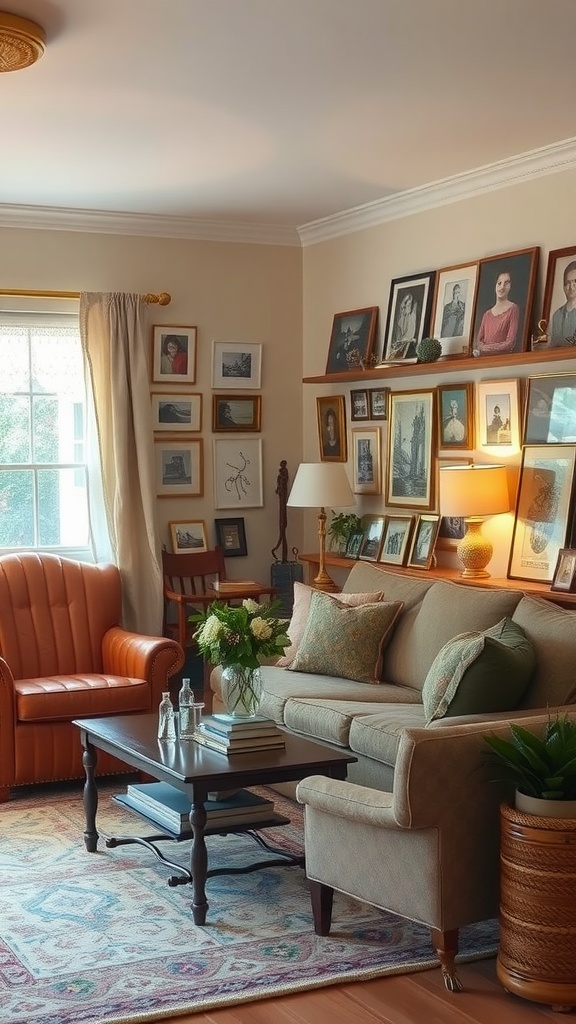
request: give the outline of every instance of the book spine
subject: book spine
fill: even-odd
[[[188,815],[177,815],[163,814],[160,810],[154,811],[147,806],[137,807],[137,800],[127,805],[130,809],[140,813],[160,827],[165,827],[174,832],[186,831],[191,833],[192,829]],[[270,808],[254,809],[250,815],[231,813],[214,819],[208,816],[205,828],[216,828],[245,825],[249,827],[252,822],[268,820],[274,815],[273,804]]]
[[[202,731],[206,733],[225,740],[248,739],[270,737],[278,737],[282,735],[279,729],[247,730],[238,731],[238,733],[229,731],[221,730],[207,723],[202,723]]]

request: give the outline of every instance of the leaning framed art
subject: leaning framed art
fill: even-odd
[[[414,516],[400,514],[396,515],[386,515],[383,538],[379,559],[380,563],[402,566],[405,562],[413,524]]]
[[[435,486],[435,469],[433,458],[435,447],[435,394],[433,390],[418,390],[410,392],[390,392],[387,466],[386,471],[386,505],[430,510],[434,508]]]
[[[523,444],[541,444],[576,443],[576,372],[558,375],[553,374],[529,377],[525,407],[523,438]]]
[[[472,353],[476,356],[504,355],[513,352],[521,352],[526,349],[531,322],[531,316],[539,253],[539,247],[532,247],[486,258],[480,261],[473,322]]]
[[[152,382],[171,384],[186,384],[195,383],[196,377],[196,346],[197,326],[155,325],[153,329],[152,374]]]
[[[364,516],[363,518],[364,532],[358,554],[359,560],[377,561],[381,547],[385,520],[383,516],[374,516],[368,515],[364,524]]]
[[[198,553],[208,551],[205,520],[185,520],[169,521],[169,526],[171,533],[173,553]]]
[[[360,368],[366,364],[372,352],[376,331],[378,312],[378,307],[374,306],[336,314],[334,315],[326,368],[326,374],[343,372],[355,367]]]
[[[549,252],[543,304],[543,317],[546,322],[546,332],[549,338],[546,348],[574,347],[576,343],[576,245],[554,250]]]
[[[453,450],[461,449],[470,450],[474,448],[473,409],[473,384],[468,382],[455,384],[443,385],[437,388],[438,398],[438,445],[440,449]]]
[[[520,383],[518,379],[510,380],[482,380],[476,384],[477,412],[477,445],[485,449],[501,448],[506,455],[519,448],[520,428],[519,418],[520,400]]]
[[[436,272],[436,276],[431,319],[431,336],[439,340],[442,345],[442,358],[454,358],[467,356],[470,352],[470,339],[479,261],[442,268]]]
[[[441,516],[434,514],[422,514],[418,516],[411,544],[407,562],[408,567],[416,568],[429,569],[432,563],[435,545]]]
[[[557,561],[551,586],[552,591],[574,592],[576,588],[576,549],[572,548],[562,548],[559,552]]]
[[[528,445],[523,448],[515,518],[507,577],[547,583],[552,582],[560,550],[566,546],[571,526],[576,458],[576,445],[534,446]]]
[[[427,333],[429,329],[435,271],[430,271],[425,273],[394,279],[391,283],[381,362],[410,360],[417,361],[416,350],[418,344]]]

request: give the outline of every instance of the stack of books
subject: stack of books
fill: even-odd
[[[129,808],[138,812],[159,826],[177,834],[191,833],[190,819],[191,801],[186,794],[166,783],[157,782],[151,783],[128,785],[126,794],[117,796],[116,800]],[[230,828],[242,826],[249,827],[253,824],[272,819],[274,812],[274,801],[257,796],[248,790],[239,790],[232,798],[216,801],[206,800],[205,807],[207,815],[206,828]]]
[[[213,589],[222,594],[234,592],[240,590],[251,590],[259,592],[262,589],[260,584],[255,581],[249,580],[228,580],[224,581],[220,580],[215,580],[213,584]]]
[[[226,754],[247,753],[266,749],[285,748],[284,734],[271,719],[258,716],[248,719],[237,719],[230,715],[217,713],[204,716],[194,735],[195,740],[205,746]]]

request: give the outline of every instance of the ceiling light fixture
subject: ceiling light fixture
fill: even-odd
[[[45,48],[45,34],[43,29],[33,21],[5,12],[0,12],[0,72],[9,72],[23,69],[33,64],[43,55]]]

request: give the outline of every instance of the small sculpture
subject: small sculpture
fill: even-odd
[[[438,360],[442,353],[442,347],[440,342],[434,338],[426,337],[419,342],[416,349],[416,354],[419,362],[425,363],[434,362]]]

